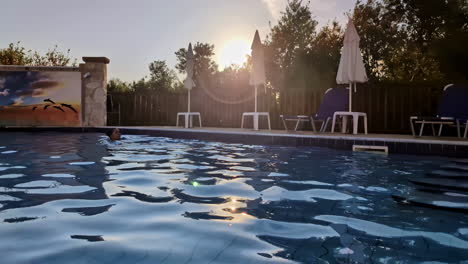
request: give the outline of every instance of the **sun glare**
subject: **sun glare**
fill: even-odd
[[[234,39],[226,43],[223,48],[220,54],[219,59],[219,65],[221,69],[223,69],[233,64],[239,65],[241,66],[247,59],[247,55],[251,52],[249,43],[245,40],[238,39]]]

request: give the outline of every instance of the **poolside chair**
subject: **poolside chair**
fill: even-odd
[[[344,88],[329,88],[325,93],[320,106],[317,112],[311,116],[303,115],[280,115],[280,117],[286,130],[288,130],[287,126],[286,121],[296,121],[295,131],[298,129],[300,122],[310,122],[312,126],[313,131],[317,132],[315,123],[321,123],[321,126],[319,132],[325,132],[333,117],[333,114],[337,111],[347,111],[349,102],[349,97],[348,90]]]
[[[437,113],[435,117],[410,116],[410,123],[413,136],[416,136],[415,128],[415,124],[421,124],[419,136],[422,136],[425,124],[430,124],[432,127],[432,131],[434,136],[436,135],[435,126],[439,125],[438,137],[442,134],[442,129],[444,125],[452,126],[456,126],[458,137],[461,137],[461,127],[465,126],[463,138],[466,138],[468,130],[468,87],[459,85],[450,84],[445,86],[438,105]]]

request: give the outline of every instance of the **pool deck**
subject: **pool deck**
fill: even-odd
[[[167,137],[185,139],[193,139],[231,143],[236,143],[262,145],[279,145],[300,147],[315,146],[346,150],[352,150],[354,145],[374,147],[387,146],[389,154],[406,154],[446,156],[462,158],[468,158],[468,139],[460,139],[456,137],[435,137],[431,136],[415,137],[409,135],[387,134],[359,134],[355,135],[351,134],[333,133],[316,133],[309,131],[263,130],[255,131],[251,129],[229,128],[215,128],[211,127],[195,128],[184,128],[172,126],[119,126],[123,134],[134,134]],[[0,131],[21,131],[25,132],[46,131],[71,132],[104,132],[114,126],[105,126],[101,127],[14,127],[0,128]]]
[[[311,131],[260,130],[256,131],[251,129],[229,128],[217,128],[209,127],[184,129],[180,127],[162,126],[135,126],[133,127],[119,127],[124,134],[144,134],[177,138],[192,139],[197,139],[235,143],[270,145],[309,146],[316,146],[340,149],[352,150],[353,145],[378,146],[387,146],[389,153],[434,155],[464,157],[468,157],[468,139],[460,139],[456,137],[435,137],[431,136],[415,137],[408,135],[386,134],[359,134],[355,135],[351,134],[333,133],[315,133]],[[99,129],[111,128],[109,127],[100,127]]]

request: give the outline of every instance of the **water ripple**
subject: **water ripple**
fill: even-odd
[[[441,158],[422,159],[417,157],[392,155],[385,156],[317,148],[272,147],[131,135],[125,135],[121,142],[109,142],[102,134],[40,133],[32,135],[25,133],[6,133],[0,140],[2,151],[16,151],[2,156],[0,167],[0,247],[3,263],[383,263],[387,262],[420,263],[435,261],[454,263],[466,260],[468,245],[468,216],[455,212],[442,212],[434,209],[398,205],[391,197],[393,191],[411,192],[406,178],[420,176],[448,160]],[[458,193],[445,192],[450,198],[467,199]]]

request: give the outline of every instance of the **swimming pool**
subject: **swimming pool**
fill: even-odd
[[[408,178],[423,175],[447,163],[445,158],[354,153],[323,148],[301,148],[260,146],[140,136],[130,136],[115,145],[106,143],[101,134],[89,133],[2,133],[0,139],[0,248],[3,263],[325,263],[422,263],[432,261],[456,263],[468,260],[468,216],[460,212],[453,212],[397,203],[390,197],[394,193],[411,193],[415,187],[408,182]]]

